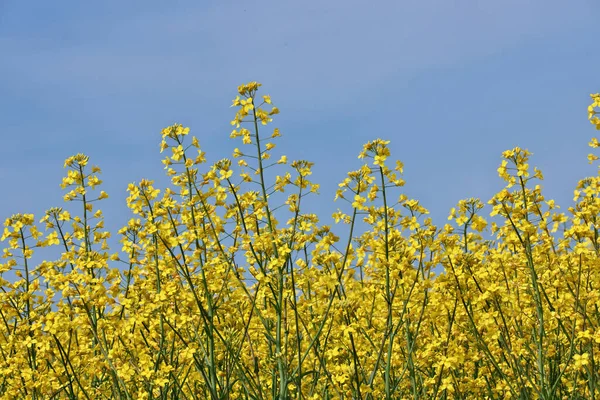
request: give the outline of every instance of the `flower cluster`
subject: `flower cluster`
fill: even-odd
[[[301,399],[594,398],[600,383],[600,200],[600,177],[583,178],[576,187],[573,207],[562,213],[553,200],[544,198],[541,187],[542,172],[529,166],[531,153],[518,147],[503,153],[498,173],[506,184],[490,201],[490,222],[483,216],[484,202],[473,197],[457,202],[443,228],[434,225],[425,206],[401,193],[403,163],[390,161],[389,141],[377,139],[366,144],[358,156],[364,163],[342,180],[334,198],[343,202],[332,218],[346,237],[338,236],[314,214],[301,212],[304,197],[318,193],[319,185],[310,180],[313,163],[281,156],[271,163],[280,129],[262,132],[279,112],[269,96],[258,97],[259,82],[239,86],[231,138],[241,138],[246,150],[234,149],[233,160],[223,159],[208,167],[198,139],[190,136],[190,129],[178,124],[163,129],[160,151],[171,150],[162,161],[174,187],[162,190],[146,179],[128,185],[127,205],[135,216],[119,231],[122,255],[109,253],[102,211],[94,209],[95,202],[107,198],[95,165],[88,174],[89,158],[81,153],[65,160],[64,201],[81,205],[80,210],[49,209],[42,219],[46,234],[37,228],[32,214],[16,214],[7,219],[1,240],[7,243],[0,266],[0,398],[86,398]],[[61,257],[32,266],[34,250],[59,245]],[[594,95],[589,120],[600,128],[594,109],[600,105],[600,95]]]

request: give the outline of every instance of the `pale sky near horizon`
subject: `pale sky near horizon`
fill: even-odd
[[[269,94],[282,113],[273,122],[284,134],[274,154],[315,161],[313,180],[321,185],[321,195],[311,199],[309,211],[317,213],[324,224],[332,224],[330,215],[338,207],[349,209],[344,203],[333,203],[334,192],[348,171],[361,167],[357,156],[365,142],[377,138],[391,140],[392,159],[401,159],[405,166],[406,194],[421,201],[439,226],[445,223],[450,209],[462,198],[479,197],[485,202],[504,186],[496,172],[503,151],[518,145],[534,152],[530,165],[539,167],[545,175],[544,192],[565,209],[572,205],[572,193],[579,179],[596,174],[597,168],[587,163],[588,141],[597,133],[586,118],[591,93],[600,92],[596,30],[600,5],[593,0],[425,1],[201,1],[55,2],[0,0],[0,126],[3,143],[0,160],[0,176],[3,188],[0,200],[1,222],[15,213],[34,213],[37,222],[50,207],[61,206],[80,214],[73,206],[62,202],[63,160],[79,151],[90,156],[90,163],[102,168],[103,189],[111,197],[99,204],[115,244],[118,230],[133,216],[125,204],[127,183],[153,178],[161,190],[168,185],[159,150],[161,128],[176,122],[190,127],[211,162],[228,156],[242,144],[229,138],[234,111],[230,106],[238,85],[250,81],[262,82],[261,94]]]

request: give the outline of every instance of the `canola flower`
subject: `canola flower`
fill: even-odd
[[[1,239],[5,244],[0,273],[14,272],[16,279],[10,282],[0,275],[0,398],[45,399],[435,399],[592,399],[598,396],[600,344],[599,177],[581,179],[574,193],[575,205],[564,212],[541,192],[542,172],[529,166],[531,153],[518,147],[503,153],[498,174],[507,184],[490,200],[492,223],[485,219],[481,199],[463,199],[451,211],[446,226],[434,226],[426,208],[401,192],[403,163],[390,161],[389,141],[377,139],[366,144],[358,156],[363,164],[340,182],[335,199],[344,202],[332,218],[347,235],[340,238],[314,214],[301,212],[304,197],[318,192],[320,186],[310,180],[312,163],[305,160],[271,159],[280,130],[268,127],[279,112],[268,95],[258,96],[260,83],[252,82],[238,87],[231,137],[242,141],[231,157],[208,166],[197,137],[190,138],[190,129],[178,124],[163,129],[160,151],[173,187],[160,191],[150,179],[128,185],[127,204],[135,216],[118,233],[126,259],[110,253],[102,213],[95,203],[109,196],[100,187],[100,167],[89,167],[89,158],[81,153],[65,160],[64,200],[78,205],[74,212],[51,207],[38,222],[46,226],[42,233],[31,214],[18,214],[6,219]],[[31,266],[34,251],[51,245],[61,248],[61,258]],[[600,95],[593,95],[588,118],[599,130]],[[595,137],[589,146],[599,147]]]

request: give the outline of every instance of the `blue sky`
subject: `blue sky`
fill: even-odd
[[[405,162],[405,193],[427,207],[436,223],[444,224],[450,208],[463,198],[479,197],[485,202],[504,185],[496,173],[503,151],[518,145],[534,152],[531,163],[544,171],[544,193],[566,208],[572,204],[572,192],[578,180],[597,171],[587,163],[588,141],[596,132],[586,119],[590,93],[600,91],[596,28],[600,10],[596,1],[439,1],[223,1],[31,2],[0,0],[0,126],[2,138],[0,173],[3,188],[0,200],[0,220],[16,213],[34,213],[38,221],[49,207],[64,206],[60,186],[64,159],[80,151],[90,156],[92,164],[102,167],[103,188],[111,197],[99,204],[113,235],[132,215],[125,205],[127,183],[153,178],[161,189],[168,184],[159,153],[160,129],[176,122],[190,127],[211,162],[228,156],[241,143],[228,139],[234,110],[229,107],[239,84],[255,80],[263,83],[262,94],[270,94],[282,113],[274,121],[284,135],[276,150],[290,158],[315,161],[313,180],[321,184],[321,194],[310,202],[310,210],[320,215],[323,223],[331,223],[330,214],[343,203],[333,204],[334,191],[347,172],[360,166],[357,156],[365,142],[377,138],[391,140],[392,157]]]

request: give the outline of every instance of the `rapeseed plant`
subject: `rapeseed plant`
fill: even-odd
[[[65,160],[64,201],[81,203],[80,216],[59,208],[50,208],[39,222],[45,224],[46,234],[37,229],[33,214],[17,214],[7,219],[1,241],[7,241],[0,272],[15,272],[14,282],[1,278],[0,397],[8,399],[139,399],[447,399],[451,398],[594,399],[598,391],[600,346],[600,244],[598,240],[600,177],[591,177],[578,182],[573,205],[565,214],[541,192],[542,171],[528,167],[531,153],[518,147],[505,152],[498,173],[507,185],[488,202],[497,221],[490,224],[481,214],[484,202],[473,198],[461,200],[451,211],[448,225],[435,227],[421,203],[395,191],[404,186],[402,162],[390,163],[389,141],[378,139],[365,144],[358,157],[368,161],[340,182],[335,198],[348,204],[333,214],[334,221],[346,228],[347,237],[339,238],[313,214],[301,213],[303,198],[320,190],[310,179],[312,163],[305,160],[270,159],[281,130],[265,131],[279,112],[269,96],[258,96],[259,82],[239,86],[231,138],[242,138],[232,157],[207,166],[204,152],[190,130],[178,124],[163,129],[160,151],[168,154],[162,161],[174,187],[162,191],[147,179],[128,185],[127,205],[135,215],[118,233],[126,259],[110,253],[102,213],[94,204],[109,196],[103,190],[96,196],[100,170],[82,153]],[[34,250],[60,245],[61,258],[30,265]],[[600,97],[594,94],[588,119],[599,128],[596,112]],[[270,182],[265,172],[272,167],[281,172]],[[109,261],[124,263],[124,270],[110,265]],[[489,224],[493,239],[485,239]],[[589,146],[599,147],[597,138]]]

